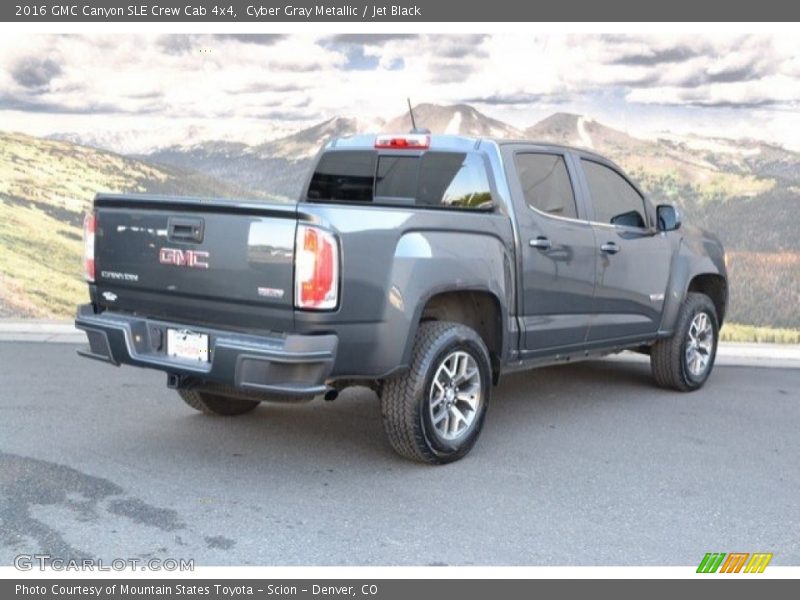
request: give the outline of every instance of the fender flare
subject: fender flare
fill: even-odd
[[[500,365],[504,363],[509,353],[508,345],[509,341],[508,329],[506,325],[508,318],[508,310],[507,303],[502,300],[496,291],[487,286],[478,286],[460,287],[449,285],[431,287],[426,294],[420,298],[414,311],[404,349],[402,363],[407,366],[410,362],[411,355],[416,334],[420,324],[423,312],[433,298],[446,293],[477,293],[486,294],[491,297],[499,309],[500,352],[498,358]]]
[[[691,282],[697,277],[703,275],[712,275],[722,277],[727,282],[727,276],[724,264],[724,258],[705,253],[699,253],[689,247],[684,237],[673,257],[670,272],[670,278],[667,286],[659,331],[659,335],[668,336],[672,334],[681,307],[688,293]]]

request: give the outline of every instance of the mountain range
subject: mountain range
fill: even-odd
[[[724,197],[752,197],[771,190],[777,179],[800,183],[800,154],[758,141],[667,136],[656,139],[637,138],[580,115],[557,113],[522,130],[485,115],[469,105],[464,104],[448,106],[422,104],[414,108],[417,125],[433,132],[482,137],[529,139],[588,148],[610,157],[619,163],[635,177],[640,175],[643,188],[675,196],[679,190],[675,186],[690,186],[692,195],[705,199]],[[310,163],[323,143],[332,138],[375,130],[375,123],[365,123],[355,118],[335,117],[289,135],[256,145],[219,141],[205,141],[190,145],[172,145],[138,157],[155,163],[195,170],[264,195],[296,198]],[[407,113],[377,125],[384,132],[404,132],[411,129],[410,119]]]
[[[421,104],[413,108],[417,124],[434,132],[484,137],[521,138],[589,148],[619,163],[655,202],[675,202],[683,208],[686,220],[718,232],[726,245],[732,286],[731,320],[751,324],[800,328],[800,240],[797,235],[797,220],[800,215],[800,154],[759,140],[662,135],[652,138],[636,137],[580,114],[556,113],[522,130],[491,117],[466,104],[450,105]],[[0,134],[0,210],[7,212],[0,223],[0,245],[5,249],[10,244],[25,255],[22,230],[10,238],[15,226],[4,224],[13,213],[18,224],[29,221],[34,210],[50,220],[38,238],[42,244],[70,241],[63,255],[79,253],[79,218],[95,191],[105,190],[258,197],[279,200],[296,199],[316,153],[326,140],[359,132],[405,132],[412,127],[407,113],[386,120],[367,122],[354,118],[334,117],[288,135],[255,144],[217,140],[200,141],[164,147],[145,154],[126,156],[80,144],[96,143],[89,139],[49,140],[16,134]],[[21,276],[18,269],[7,269],[8,258],[0,258],[0,277],[5,277],[5,296],[19,297],[16,304],[0,296],[0,306],[32,306],[31,315],[63,314],[70,302],[58,302],[35,285],[36,277]],[[61,267],[76,280],[77,261]]]

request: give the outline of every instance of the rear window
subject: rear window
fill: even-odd
[[[381,198],[407,198],[413,200],[417,193],[419,158],[411,156],[384,156],[379,156],[375,184],[374,196]]]
[[[491,207],[491,195],[487,171],[482,157],[478,154],[429,151],[420,156],[378,154],[372,151],[335,151],[323,154],[312,177],[308,192],[308,200],[322,202],[354,202],[384,204],[406,204],[419,206],[482,209]]]
[[[376,153],[372,152],[349,151],[327,153],[322,156],[312,179],[308,194],[310,199],[321,200],[334,200],[360,202],[372,202],[376,160]]]

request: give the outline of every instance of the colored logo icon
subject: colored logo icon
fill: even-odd
[[[773,556],[771,553],[706,553],[695,572],[699,573],[763,573]]]

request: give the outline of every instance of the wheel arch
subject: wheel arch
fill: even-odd
[[[489,352],[493,380],[496,384],[506,353],[506,329],[503,325],[506,319],[505,308],[497,294],[487,288],[473,288],[471,289],[441,289],[430,292],[419,305],[410,329],[404,352],[404,362],[407,363],[410,357],[415,336],[421,323],[427,321],[451,321],[470,327],[481,337]]]
[[[728,298],[728,289],[726,279],[718,273],[702,273],[696,275],[689,281],[686,292],[697,292],[702,293],[709,297],[714,305],[717,314],[718,326],[722,325],[726,313]]]
[[[710,296],[716,310],[720,326],[725,318],[728,302],[728,287],[723,255],[704,253],[694,245],[682,240],[678,250],[673,257],[670,272],[670,278],[666,292],[659,333],[664,337],[672,334],[681,307],[689,292],[699,292]]]

